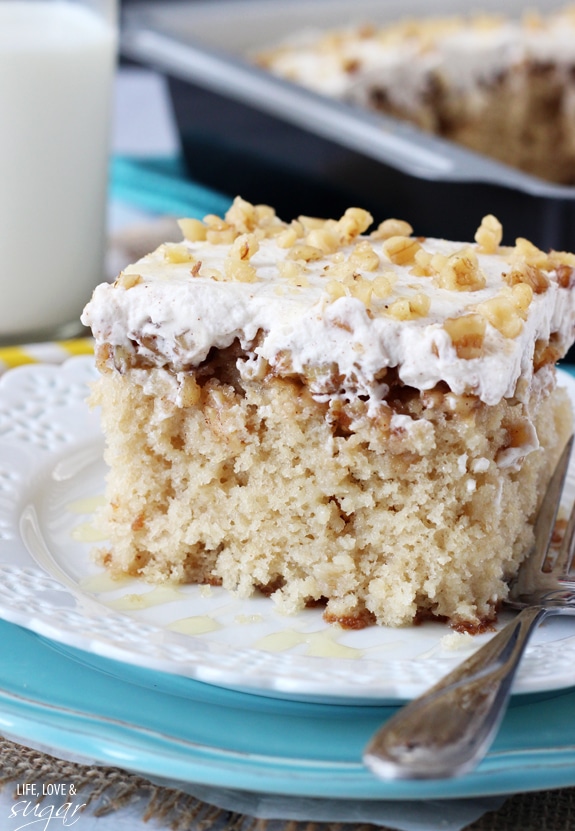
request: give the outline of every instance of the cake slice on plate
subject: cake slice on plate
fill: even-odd
[[[149,582],[176,581],[218,584],[245,597],[260,589],[286,614],[324,602],[326,619],[350,627],[411,624],[426,616],[448,619],[455,627],[475,632],[493,620],[509,579],[531,544],[537,503],[571,429],[571,408],[566,392],[557,386],[555,364],[573,342],[575,321],[574,254],[541,251],[524,238],[502,247],[502,227],[493,215],[483,218],[472,243],[416,237],[407,222],[390,218],[375,227],[367,211],[350,207],[340,219],[301,218],[284,223],[270,207],[236,199],[225,217],[182,220],[183,241],[165,244],[121,273],[115,283],[98,286],[82,317],[94,333],[99,374],[91,399],[101,407],[108,467],[106,520],[112,542],[98,557],[113,572],[139,575]]]

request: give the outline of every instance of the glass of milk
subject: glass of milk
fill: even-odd
[[[79,316],[95,285],[103,280],[106,233],[106,211],[112,92],[116,57],[117,35],[115,0],[0,0],[0,344],[64,338],[80,333]]]

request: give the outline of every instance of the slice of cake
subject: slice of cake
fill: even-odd
[[[99,376],[92,399],[101,406],[109,469],[106,517],[112,545],[98,556],[114,572],[140,575],[147,581],[192,581],[221,585],[245,598],[258,589],[270,595],[284,613],[294,613],[309,604],[325,603],[325,619],[357,628],[372,622],[396,627],[432,615],[468,630],[478,629],[494,618],[508,581],[533,541],[532,523],[543,489],[572,427],[567,393],[556,385],[555,363],[572,343],[575,323],[574,254],[541,251],[523,238],[511,247],[501,247],[501,225],[492,215],[483,218],[473,244],[415,237],[408,223],[389,218],[367,235],[373,217],[354,207],[336,221],[304,217],[286,224],[270,208],[236,199],[224,219],[182,220],[183,242],[166,243],[96,290],[82,317],[94,332]]]
[[[549,15],[525,14],[520,21],[497,16],[407,19],[388,25],[363,25],[322,32],[304,32],[253,57],[260,65],[289,80],[328,95],[411,122],[428,131],[546,179],[565,184],[575,184],[575,6]]]

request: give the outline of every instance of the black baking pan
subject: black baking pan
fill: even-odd
[[[382,21],[431,12],[425,0],[358,0],[353,4],[339,0],[291,0],[290,4],[270,0],[189,0],[182,2],[142,3],[129,7],[122,23],[121,48],[124,56],[166,72],[184,156],[191,177],[226,193],[273,205],[283,219],[303,213],[331,217],[353,204],[371,210],[376,221],[392,216],[409,220],[416,234],[470,240],[485,213],[496,214],[503,224],[505,244],[522,235],[545,249],[575,250],[575,187],[552,184],[428,134],[404,122],[332,100],[278,78],[252,64],[249,55],[304,27],[334,25],[367,20]],[[485,0],[474,7],[466,0],[436,0],[432,14],[469,13],[474,10],[519,14],[528,5],[518,0]],[[544,12],[563,5],[546,0]]]

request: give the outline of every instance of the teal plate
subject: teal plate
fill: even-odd
[[[523,695],[514,699],[491,751],[475,772],[451,781],[381,782],[361,764],[361,751],[373,731],[396,710],[392,707],[335,705],[287,701],[234,691],[101,657],[53,642],[11,623],[0,621],[3,664],[0,668],[0,732],[20,742],[48,748],[56,755],[124,768],[152,778],[268,794],[349,800],[419,800],[474,797],[575,785],[575,689],[543,695]]]

